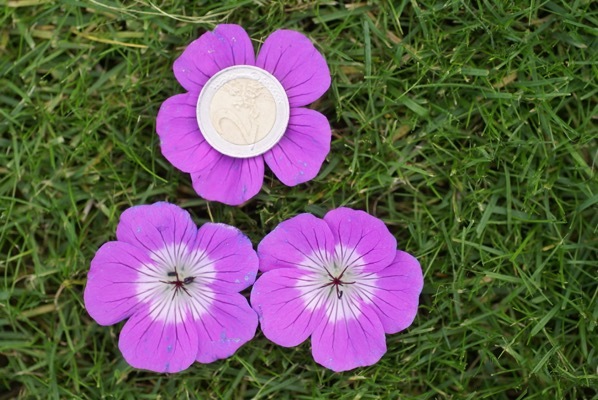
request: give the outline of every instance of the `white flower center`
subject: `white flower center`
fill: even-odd
[[[280,140],[287,128],[290,110],[288,98],[284,89],[278,80],[268,72],[260,68],[246,65],[237,65],[223,69],[210,78],[201,91],[198,99],[196,113],[199,127],[207,142],[220,153],[237,158],[248,158],[262,154],[269,150]]]
[[[347,249],[337,244],[332,260],[322,259],[322,252],[318,252],[309,257],[301,264],[301,268],[310,272],[304,279],[298,281],[296,286],[301,292],[306,308],[312,311],[320,307],[324,307],[327,318],[332,323],[342,320],[357,319],[361,313],[361,305],[371,303],[376,289],[377,274],[363,272],[364,263],[361,255],[354,249]]]
[[[196,320],[207,311],[214,299],[214,292],[208,286],[214,279],[216,273],[213,262],[203,250],[189,250],[183,243],[169,245],[150,255],[155,264],[144,264],[138,271],[138,279],[136,285],[136,293],[140,302],[149,304],[151,318],[171,323],[176,323],[190,316]]]

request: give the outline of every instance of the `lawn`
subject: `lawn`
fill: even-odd
[[[346,1],[151,1],[0,0],[0,341],[0,398],[254,399],[597,399],[598,388],[598,179],[598,7],[590,0],[459,1],[407,0],[354,2]],[[308,342],[294,348],[279,348],[260,333],[230,358],[205,365],[196,363],[184,373],[164,375],[128,367],[117,348],[121,324],[102,328],[85,311],[82,297],[91,258],[102,243],[113,239],[120,214],[130,206],[168,200],[189,210],[198,225],[210,220],[238,226],[255,245],[280,222],[305,211],[320,217],[339,205],[364,210],[383,220],[404,250],[417,256],[425,275],[418,316],[408,330],[387,337],[388,352],[378,364],[339,374],[314,363]],[[172,74],[172,64],[188,43],[221,22],[238,23],[248,31],[256,48],[277,28],[296,29],[310,37],[327,60],[333,77],[330,90],[313,107],[327,116],[333,128],[332,149],[317,178],[295,187],[285,187],[268,169],[260,194],[239,208],[203,200],[195,194],[188,175],[177,170],[161,155],[155,124],[157,111],[164,99],[183,91]]]

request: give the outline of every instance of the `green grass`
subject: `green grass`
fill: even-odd
[[[462,1],[402,0],[374,2],[292,1],[157,2],[0,0],[0,336],[0,398],[241,399],[594,399],[598,397],[597,283],[598,269],[598,123],[598,8],[590,0]],[[113,239],[119,216],[130,205],[168,200],[189,209],[198,223],[213,220],[238,226],[256,243],[282,220],[306,211],[319,215],[341,205],[368,211],[385,221],[404,249],[416,255],[424,268],[425,284],[418,316],[410,329],[387,338],[388,352],[377,365],[337,375],[314,364],[308,342],[294,349],[278,348],[260,334],[231,358],[208,365],[195,364],[181,375],[162,375],[131,369],[116,348],[120,326],[100,327],[86,313],[81,298],[90,261],[99,245]],[[176,171],[160,154],[154,121],[161,102],[181,90],[170,69],[187,42],[224,20],[245,26],[257,46],[276,28],[298,29],[311,37],[328,60],[333,76],[332,88],[314,107],[327,115],[334,129],[333,148],[317,179],[295,188],[284,187],[268,170],[261,194],[238,209],[205,201],[194,195],[188,175]]]

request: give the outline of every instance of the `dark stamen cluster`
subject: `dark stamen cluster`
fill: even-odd
[[[343,292],[338,286],[342,286],[356,283],[355,281],[351,282],[343,281],[342,278],[348,267],[347,265],[342,271],[339,276],[335,277],[331,273],[328,269],[324,267],[329,278],[330,278],[330,282],[320,287],[323,288],[330,286],[334,286],[335,291],[339,300],[342,298]]]
[[[160,282],[164,283],[174,285],[174,294],[175,296],[178,292],[180,290],[184,291],[187,295],[191,296],[191,295],[185,285],[188,285],[194,282],[195,277],[185,277],[182,281],[180,278],[177,270],[175,266],[175,270],[168,272],[167,277],[175,277],[175,280],[163,281]]]

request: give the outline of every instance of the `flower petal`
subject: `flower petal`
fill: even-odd
[[[376,280],[371,284],[377,288],[372,293],[370,307],[374,310],[380,319],[386,333],[391,334],[405,329],[412,324],[418,310],[419,296],[423,287],[423,279],[422,270],[418,261],[408,253],[401,251],[397,251],[396,256],[391,265],[375,274],[375,278],[370,279],[366,278],[360,279],[362,284],[368,284],[369,280]]]
[[[226,204],[235,205],[241,204],[257,194],[261,188],[263,182],[264,168],[262,156],[246,159],[227,157],[208,145],[198,127],[195,114],[191,117],[193,101],[197,96],[190,94],[172,96],[162,106],[158,115],[157,130],[161,140],[161,149],[163,154],[173,165],[181,170],[192,174],[193,185],[197,193],[205,199],[219,201]]]
[[[243,203],[257,194],[261,188],[263,182],[264,172],[264,167],[263,158],[260,156],[252,158],[233,158],[218,153],[218,156],[214,158],[209,169],[194,172],[192,175],[193,186],[196,192],[202,197],[211,201],[218,201],[228,205],[238,205]]]
[[[165,246],[170,244],[191,246],[197,233],[197,227],[193,222],[188,212],[176,205],[165,202],[159,202],[151,205],[143,205],[131,207],[122,213],[116,232],[117,240],[131,244],[139,248],[143,248],[152,253],[160,252]]]
[[[337,246],[335,250],[337,262],[342,260],[343,265],[352,265],[355,272],[376,272],[386,267],[394,260],[397,246],[396,240],[382,221],[363,211],[340,207],[327,213],[324,218],[333,233]]]
[[[119,347],[125,359],[131,366],[156,372],[178,372],[188,368],[194,361],[198,346],[198,337],[190,315],[179,309],[173,309],[176,314],[176,323],[165,323],[160,320],[154,320],[150,315],[148,307],[144,307],[125,323],[119,338]]]
[[[251,242],[241,231],[234,227],[224,224],[206,223],[200,227],[194,247],[205,254],[206,260],[196,275],[196,280],[200,280],[204,274],[207,284],[218,292],[239,292],[254,283],[258,269],[259,261]]]
[[[310,109],[300,108],[292,108],[288,127],[283,137],[271,150],[264,155],[264,159],[276,176],[287,186],[293,186],[313,179],[318,173],[330,149],[331,131],[327,118],[319,112]]]
[[[315,330],[312,336],[312,353],[315,361],[325,367],[337,372],[350,370],[358,367],[371,365],[379,361],[386,351],[386,345],[384,331],[381,323],[374,311],[365,306],[361,306],[360,312],[349,308],[348,302],[338,302],[339,307],[348,307],[342,313],[349,315],[353,313],[354,317],[347,319],[338,319],[335,323],[324,319]]]
[[[278,30],[271,34],[265,41],[261,48],[255,65],[266,70],[279,80],[287,93],[291,107],[303,106],[312,103],[323,95],[329,87],[331,82],[330,72],[324,58],[318,51],[307,37],[298,32],[289,30]]]
[[[192,172],[201,170],[209,166],[209,162],[218,155],[218,152],[209,145],[200,131],[196,116],[196,110],[197,94],[187,93],[173,96],[168,99],[162,104],[158,113],[156,124],[156,130],[160,138],[161,152],[170,163],[183,172]]]
[[[239,348],[254,337],[258,322],[257,316],[243,296],[237,293],[217,293],[213,305],[194,323],[199,336],[199,348],[196,356],[196,360],[203,363],[207,363],[231,356]]]
[[[213,32],[207,32],[188,45],[180,57],[175,60],[173,70],[176,78],[185,89],[191,92],[198,93],[206,82],[217,72],[233,65],[255,65],[255,57],[253,47],[249,37],[242,27],[232,24],[217,25]]]
[[[84,293],[85,308],[93,319],[101,325],[112,325],[130,316],[135,310],[138,304],[135,286],[139,274],[138,270],[141,265],[154,263],[145,252],[127,243],[113,241],[106,243],[98,249],[92,261]]]
[[[329,227],[324,221],[308,213],[304,213],[282,222],[258,244],[258,256],[260,260],[260,270],[264,272],[278,268],[298,268],[310,271],[321,271],[323,266],[330,265],[334,251],[334,240]]]
[[[318,287],[309,278],[309,273],[301,270],[288,268],[279,268],[265,273],[257,280],[252,289],[251,296],[251,304],[259,315],[261,328],[265,336],[276,344],[287,347],[295,346],[306,340],[312,333],[323,317],[323,305],[324,299],[319,293]]]

